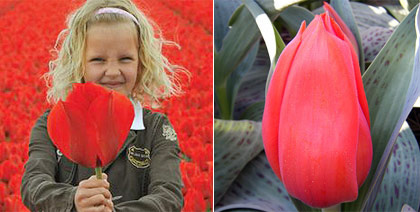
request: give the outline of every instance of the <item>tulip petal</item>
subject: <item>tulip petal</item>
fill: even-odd
[[[358,138],[357,157],[357,177],[358,187],[360,188],[367,176],[369,172],[371,165],[373,153],[372,146],[372,142],[370,133],[370,129],[367,121],[360,106],[359,107],[359,134]]]
[[[109,92],[104,88],[99,85],[89,82],[85,83],[74,83],[73,85],[73,89],[70,93],[66,99],[66,102],[73,102],[78,104],[82,107],[87,111],[90,105],[96,98],[100,96],[107,95]]]
[[[75,162],[87,167],[95,167],[96,159],[96,154],[91,152],[96,150],[92,140],[96,140],[96,133],[92,121],[87,118],[86,110],[78,104],[74,104],[70,102],[62,102],[60,101],[51,111],[49,115],[47,124],[48,132],[53,142],[56,146],[66,157]]]
[[[96,98],[91,104],[88,111],[98,131],[97,147],[102,166],[104,166],[112,161],[117,155],[119,150],[122,146],[129,132],[134,116],[134,110],[130,101],[124,96],[113,91],[105,95]]]
[[[366,96],[364,90],[358,59],[358,57],[353,49],[351,49],[351,55],[353,64],[353,68],[355,76],[356,82],[358,100],[361,106],[363,113],[366,118],[369,128],[370,126],[370,122],[369,111]],[[348,38],[343,33],[338,25],[330,18],[328,14],[322,14],[321,17],[322,17],[326,27],[326,30],[331,33],[335,35],[343,40],[348,43],[349,47],[350,46],[352,45]]]
[[[112,111],[112,107],[111,92],[95,99],[90,106],[88,112],[90,116],[91,116],[98,133],[98,139],[96,144],[99,157],[102,166],[109,163],[117,154],[118,149],[116,148],[118,145],[118,136],[116,130],[114,126],[117,120],[113,116]]]
[[[335,21],[339,26],[345,35],[346,35],[354,49],[356,54],[358,54],[359,51],[358,44],[355,37],[351,31],[345,23],[334,9],[326,2],[324,2],[324,8],[328,13]]]
[[[47,125],[47,129],[49,136],[54,144],[58,147],[59,145],[61,150],[67,153],[64,155],[69,155],[70,151],[70,146],[69,148],[71,134],[69,130],[66,130],[70,128],[70,123],[65,111],[64,106],[62,101],[58,101],[56,105],[53,107],[48,116]]]
[[[278,132],[280,109],[284,93],[285,83],[289,74],[290,67],[293,61],[298,48],[301,43],[301,38],[302,34],[305,30],[306,26],[305,22],[302,22],[299,32],[283,51],[279,58],[275,71],[272,77],[268,88],[263,117],[262,122],[262,135],[264,143],[264,148],[269,162],[273,170],[280,180],[282,180],[280,172],[278,154]]]
[[[112,112],[116,121],[116,125],[115,128],[119,137],[118,149],[120,149],[124,143],[129,133],[135,114],[133,105],[130,100],[125,97],[125,96],[120,94],[116,92],[112,92],[112,105],[113,112]]]
[[[366,95],[364,89],[363,82],[361,76],[361,74],[358,62],[357,61],[357,57],[355,53],[353,52],[352,51],[353,66],[355,71],[355,75],[357,91],[357,95],[360,106],[369,128],[369,135],[370,133],[370,118],[368,105]]]
[[[297,52],[287,78],[281,109],[278,132],[279,138],[279,159],[281,175],[286,188],[291,195],[314,207],[326,207],[346,201],[351,201],[357,198],[356,154],[357,150],[358,126],[358,110],[357,92],[355,83],[353,65],[351,58],[351,47],[344,41],[331,33],[327,32],[321,16],[316,16],[303,35],[302,43]]]

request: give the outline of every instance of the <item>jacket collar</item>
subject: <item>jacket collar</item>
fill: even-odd
[[[143,109],[139,101],[136,101],[130,98],[131,101],[134,107],[135,116],[131,127],[130,130],[145,130],[144,122],[143,121]]]

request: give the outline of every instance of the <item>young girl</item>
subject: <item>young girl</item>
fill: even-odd
[[[32,130],[29,146],[29,158],[25,166],[25,172],[22,180],[21,193],[24,204],[33,211],[180,211],[183,205],[182,182],[179,167],[180,160],[178,156],[179,149],[176,135],[166,116],[142,108],[141,104],[151,106],[159,105],[159,99],[180,93],[180,88],[176,83],[175,73],[178,67],[171,65],[161,53],[162,39],[155,38],[153,28],[142,12],[129,0],[88,0],[85,4],[69,17],[67,28],[60,34],[56,44],[61,44],[57,59],[50,62],[50,70],[46,77],[53,83],[49,88],[47,97],[50,102],[64,101],[72,87],[72,83],[93,82],[126,95],[132,100],[135,110],[135,117],[129,134],[116,159],[103,169],[103,180],[98,180],[94,175],[94,170],[71,162],[54,146],[47,132],[48,109],[38,120]]]

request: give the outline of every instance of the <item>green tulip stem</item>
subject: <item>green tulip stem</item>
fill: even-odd
[[[336,204],[338,205],[334,205],[330,207],[326,208],[322,208],[322,212],[340,212],[341,210],[341,204]]]
[[[102,167],[98,166],[100,167],[96,167],[95,169],[96,177],[98,179],[102,179]]]

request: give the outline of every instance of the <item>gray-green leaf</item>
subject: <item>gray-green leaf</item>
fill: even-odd
[[[366,30],[373,26],[377,26],[387,28],[394,28],[398,26],[399,22],[392,17],[393,16],[388,15],[386,10],[382,7],[376,7],[361,3],[357,2],[350,2],[355,19],[360,33],[361,33]]]
[[[226,191],[248,162],[251,160],[263,150],[263,146],[261,134],[261,122],[245,121],[231,121],[215,119],[214,124],[214,197],[215,204],[221,199]]]
[[[289,7],[280,13],[279,18],[274,21],[279,23],[275,25],[280,25],[284,26],[293,37],[296,35],[301,25],[302,21],[305,21],[308,26],[312,20],[313,20],[314,16],[310,11],[303,7],[297,6],[298,5],[294,5]]]
[[[251,209],[269,212],[286,211],[297,211],[290,199],[283,185],[274,173],[269,165],[264,152],[261,152],[258,156],[253,159],[244,169],[229,189],[224,197],[216,207],[216,212],[223,211],[241,211],[244,209]]]
[[[420,152],[419,147],[413,133],[406,122],[405,122],[398,136],[395,144],[386,170],[377,196],[373,208],[374,211],[397,211],[401,209],[405,203],[406,203],[415,208],[419,208],[420,192],[420,182],[419,178],[420,174]]]

